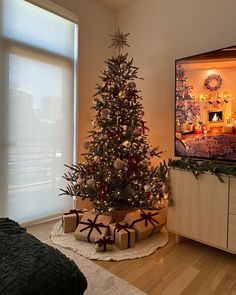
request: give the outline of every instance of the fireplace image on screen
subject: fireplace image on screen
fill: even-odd
[[[208,121],[211,122],[219,122],[223,121],[223,111],[209,111],[208,114]]]
[[[190,157],[206,159],[215,159],[236,161],[236,100],[234,99],[236,96],[236,46],[235,46],[176,60],[176,67],[175,71],[176,75],[175,110],[175,155],[182,157]]]

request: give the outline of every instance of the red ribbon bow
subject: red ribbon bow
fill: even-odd
[[[108,244],[112,245],[113,244],[113,240],[110,236],[108,237],[104,237],[95,242],[96,245],[97,243],[99,247],[103,247],[101,246],[105,247],[103,249],[103,251],[107,251],[106,250]]]
[[[130,229],[128,225],[126,224],[120,224],[119,222],[115,224],[114,235],[114,240],[115,242],[115,238],[116,232],[118,232],[122,230],[125,230],[128,234],[128,248],[130,248],[130,231],[129,231]]]
[[[98,223],[96,223],[96,221],[99,215],[96,215],[94,220],[88,219],[87,218],[87,222],[85,222],[81,221],[80,224],[83,224],[88,225],[79,231],[82,232],[88,229],[90,229],[88,234],[87,237],[88,242],[90,242],[90,236],[94,228],[101,236],[102,232],[100,229],[100,227],[104,228],[108,228],[108,226],[104,225],[102,222]]]
[[[158,212],[154,213],[148,212],[149,213],[145,213],[142,209],[140,209],[141,213],[140,214],[140,218],[133,221],[131,225],[130,226],[131,229],[134,225],[136,223],[144,220],[145,222],[145,227],[147,227],[149,221],[150,223],[153,227],[153,229],[150,235],[150,237],[153,233],[156,227],[157,226],[155,225],[160,223],[152,217],[159,214]]]
[[[83,210],[81,209],[72,209],[68,212],[62,214],[65,215],[76,214],[76,227],[78,226],[79,222],[79,213],[83,213]],[[62,225],[64,224],[64,220],[62,217]]]

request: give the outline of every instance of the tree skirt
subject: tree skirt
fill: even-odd
[[[70,249],[79,254],[90,259],[104,260],[108,261],[111,260],[118,261],[122,260],[139,258],[150,255],[157,249],[166,245],[168,241],[168,232],[164,226],[161,232],[150,237],[140,242],[136,243],[135,247],[124,250],[120,250],[115,245],[114,251],[100,252],[96,252],[95,249],[94,243],[89,243],[85,241],[80,241],[76,240],[73,233],[64,233],[63,231],[61,222],[55,223],[55,225],[51,233],[51,239],[53,243],[60,246],[64,248]]]

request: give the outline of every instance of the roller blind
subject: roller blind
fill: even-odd
[[[76,76],[78,33],[78,27],[75,23],[37,6],[22,0],[0,0],[1,17],[0,62],[0,93],[1,97],[0,122],[0,167],[1,171],[0,188],[0,216],[7,216],[20,222],[32,220],[58,213],[71,207],[71,202],[69,198],[58,197],[60,187],[64,186],[61,176],[64,172],[64,163],[72,163],[75,157],[76,113],[76,103],[77,89]]]

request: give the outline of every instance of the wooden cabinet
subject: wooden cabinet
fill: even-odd
[[[201,175],[198,180],[194,177],[192,173],[187,171],[177,170],[172,169],[170,173],[171,193],[171,197],[174,203],[168,209],[168,219],[167,223],[168,229],[180,235],[188,237],[208,244],[217,247],[227,250],[236,252],[236,178],[227,177],[223,177],[224,183],[219,181],[216,176],[209,174]],[[229,212],[232,213],[230,218]]]

